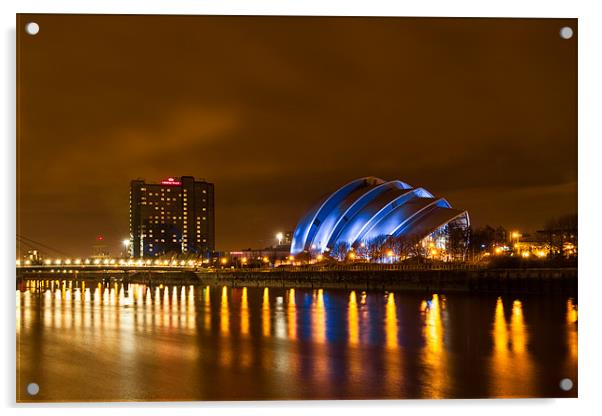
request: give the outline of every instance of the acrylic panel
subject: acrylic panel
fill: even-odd
[[[565,19],[21,14],[17,16],[17,78],[16,393],[18,402],[174,401],[507,398],[577,397],[578,325],[577,270],[577,19]]]

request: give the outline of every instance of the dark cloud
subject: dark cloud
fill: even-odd
[[[476,224],[493,223],[528,229],[538,229],[548,217],[576,211],[577,143],[576,128],[576,39],[564,40],[557,34],[561,26],[578,24],[573,19],[452,19],[160,16],[19,15],[18,27],[33,19],[41,25],[36,37],[18,33],[19,233],[78,256],[88,254],[94,237],[101,232],[117,251],[119,242],[127,233],[128,181],[139,176],[153,182],[169,175],[195,175],[216,183],[217,244],[222,250],[266,244],[276,231],[293,228],[299,216],[320,196],[357,177],[372,175],[389,179],[398,178],[446,196],[452,204],[468,209]]]

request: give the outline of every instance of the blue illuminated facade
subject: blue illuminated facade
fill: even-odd
[[[425,238],[453,221],[459,221],[465,226],[470,225],[467,211],[455,209],[443,198],[436,197],[424,188],[415,188],[399,180],[387,181],[374,177],[365,177],[353,181],[343,186],[316,204],[299,222],[294,232],[290,251],[294,255],[302,252],[321,253],[331,250],[343,243],[350,247],[382,237],[391,236],[407,236]]]

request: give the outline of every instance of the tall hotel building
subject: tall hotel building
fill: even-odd
[[[129,254],[134,257],[154,257],[170,253],[197,254],[208,256],[215,249],[214,202],[214,184],[203,181],[196,181],[192,176],[184,176],[179,178],[171,177],[163,180],[159,183],[147,183],[140,179],[131,181],[130,190],[130,235]]]

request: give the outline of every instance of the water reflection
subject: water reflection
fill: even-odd
[[[323,289],[319,289],[317,292],[313,294],[314,298],[312,314],[312,326],[313,330],[312,335],[314,341],[318,343],[324,343],[326,339],[326,319],[324,303],[324,296]]]
[[[245,337],[249,335],[249,319],[248,296],[247,289],[246,287],[242,289],[241,302],[241,308],[240,306],[241,314],[241,322],[240,326],[241,330],[241,334]]]
[[[221,298],[220,321],[220,330],[223,335],[229,335],[229,315],[228,292],[228,288],[224,285],[222,288]]]
[[[577,330],[578,314],[577,305],[574,304],[573,298],[569,298],[567,301],[566,323],[567,329],[567,340],[568,348],[570,353],[569,358],[576,360],[578,353]]]
[[[289,289],[287,312],[288,339],[295,340],[297,337],[297,320],[296,313],[297,315],[296,306],[295,293],[295,289]]]
[[[422,354],[422,361],[425,368],[425,379],[423,382],[425,386],[423,397],[428,397],[437,399],[446,397],[448,385],[448,379],[449,375],[448,371],[447,352],[444,346],[444,329],[441,317],[441,306],[439,294],[434,294],[431,299],[422,304],[424,308],[423,312],[424,320],[423,333],[425,344]]]
[[[397,349],[398,345],[398,341],[397,334],[398,328],[396,307],[394,295],[393,293],[389,293],[387,297],[386,313],[385,318],[385,326],[386,344],[387,348],[392,349]]]
[[[263,292],[262,315],[262,320],[263,336],[270,337],[271,327],[270,302],[269,295],[269,289],[266,287]]]
[[[528,331],[524,318],[523,305],[520,300],[514,300],[512,304],[510,322],[509,326],[505,316],[503,300],[500,296],[496,302],[492,334],[493,340],[493,352],[491,360],[491,394],[500,397],[526,397],[523,391],[533,391],[533,361],[528,349],[529,340]]]
[[[565,365],[565,371],[570,374],[571,369],[577,367],[578,351],[578,337],[577,333],[578,317],[578,309],[573,298],[569,298],[566,303],[566,339],[568,354]]]
[[[348,321],[349,343],[352,345],[357,345],[359,342],[359,327],[358,308],[356,296],[356,292],[352,290],[349,296],[348,315]]]
[[[20,379],[42,380],[50,386],[39,397],[45,400],[157,399],[362,398],[411,398],[480,397],[477,390],[490,397],[527,397],[558,394],[557,379],[577,376],[577,306],[575,298],[512,298],[433,295],[425,299],[419,294],[324,290],[136,285],[60,280],[29,281],[16,294]],[[52,360],[34,360],[35,356],[53,356]],[[469,386],[461,375],[470,374]],[[530,311],[547,310],[540,316]]]

